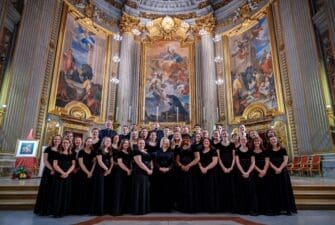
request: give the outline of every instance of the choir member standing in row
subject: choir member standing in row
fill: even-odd
[[[91,137],[87,137],[85,141],[83,149],[79,151],[78,157],[78,161],[80,168],[77,174],[78,182],[78,189],[75,191],[78,193],[78,197],[79,201],[76,205],[76,210],[77,214],[90,214],[90,207],[92,202],[93,184],[93,173],[96,165],[96,161],[95,154],[93,148],[93,141]]]
[[[151,155],[152,159],[154,159],[157,151],[159,148],[158,142],[157,140],[157,136],[156,132],[151,132],[147,141],[146,140],[146,144],[145,148],[146,148],[148,153]]]
[[[130,137],[130,146],[132,151],[133,149],[133,151],[138,149],[138,142],[139,138],[138,131],[132,131]]]
[[[130,206],[129,201],[130,203],[131,188],[130,190],[131,184],[131,173],[132,175],[131,164],[132,158],[129,140],[127,139],[122,139],[120,145],[120,149],[117,154],[116,159],[117,157],[117,164],[113,172],[114,173],[114,177],[112,197],[112,215],[121,215],[125,213],[129,213]]]
[[[78,156],[79,152],[82,148],[82,138],[78,136],[77,135],[74,139],[74,144],[71,150],[72,150],[72,152],[75,156],[76,163],[75,165],[75,169],[73,170],[72,177],[72,188],[73,192],[72,197],[72,202],[73,206],[72,209],[78,209],[78,208],[81,204],[81,200],[78,195],[79,193],[78,189],[79,190],[81,188],[79,184],[78,174],[77,174],[80,168],[79,165],[78,160]],[[73,212],[76,213],[78,212]]]
[[[141,215],[150,212],[150,183],[149,178],[153,173],[153,163],[152,159],[150,155],[145,148],[145,142],[143,139],[139,139],[138,144],[138,150],[134,150],[133,155],[134,163],[132,181],[132,213],[137,215]]]
[[[91,132],[92,137],[93,149],[95,153],[96,153],[96,152],[100,147],[101,143],[101,139],[99,139],[99,128],[93,128]]]
[[[221,145],[218,150],[219,162],[219,184],[220,190],[218,197],[220,199],[220,203],[219,210],[222,212],[233,212],[235,208],[234,206],[235,198],[234,176],[235,158],[235,144],[229,141],[229,135],[226,130],[222,130],[221,135]]]
[[[51,204],[53,197],[53,192],[51,191],[53,186],[55,174],[55,171],[53,166],[53,162],[56,158],[61,144],[62,138],[60,135],[57,135],[53,137],[52,141],[51,146],[48,146],[44,151],[43,156],[42,154],[44,165],[45,165],[42,176],[39,188],[36,202],[34,210],[34,213],[42,216],[49,215],[50,213]]]
[[[255,159],[253,155],[252,150],[249,150],[247,146],[247,138],[244,136],[240,136],[240,142],[241,146],[237,149],[236,156],[236,163],[238,170],[236,177],[235,185],[236,197],[236,212],[243,214],[249,214],[254,215],[257,211],[257,202],[255,186],[253,175],[253,170],[255,166]]]
[[[199,211],[200,206],[199,195],[200,194],[199,189],[198,173],[198,169],[197,165],[200,159],[199,150],[191,148],[191,140],[189,135],[185,135],[182,140],[181,147],[177,150],[176,163],[179,168],[177,176],[178,189],[177,202],[176,200],[177,209],[183,212],[192,213]]]
[[[269,184],[268,172],[269,164],[269,158],[263,146],[262,141],[259,137],[255,137],[252,141],[252,145],[253,152],[255,159],[255,177],[256,191],[258,202],[258,213],[263,214],[269,214],[269,201],[271,192],[270,191],[271,189],[268,184]]]
[[[51,212],[52,210],[52,214],[56,217],[60,217],[71,213],[71,209],[72,205],[71,203],[72,197],[71,198],[72,190],[72,174],[71,174],[75,167],[75,156],[72,152],[70,146],[70,141],[68,138],[64,138],[62,142],[62,146],[56,158],[53,162],[53,166],[56,172],[55,179],[52,192],[54,198],[52,202],[53,206]]]
[[[130,138],[130,132],[128,126],[124,125],[122,128],[122,133],[120,135],[120,140],[121,142],[124,138],[125,139],[129,140]]]
[[[171,141],[171,149],[174,151],[181,147],[182,141],[181,133],[179,132],[175,132],[173,135],[173,137]]]
[[[151,188],[152,194],[152,211],[167,212],[171,211],[173,207],[174,197],[173,193],[175,189],[174,183],[174,152],[170,148],[170,140],[166,137],[162,137],[160,147],[156,154],[154,170],[154,174],[152,178],[152,184]]]
[[[219,208],[219,200],[217,197],[219,192],[218,188],[217,169],[218,158],[216,149],[211,147],[210,139],[204,137],[203,143],[203,147],[200,153],[200,160],[198,164],[201,174],[200,179],[201,189],[200,194],[201,192],[201,210],[207,212],[217,212]]]
[[[111,152],[111,137],[104,137],[101,148],[96,153],[97,164],[94,171],[93,180],[93,192],[92,207],[91,214],[96,215],[102,215],[105,213],[109,213],[111,198],[109,193],[111,192],[111,176],[110,176],[113,166],[113,160]]]
[[[106,128],[101,130],[100,129],[99,135],[99,139],[102,140],[105,138],[103,137],[108,137],[112,138],[113,136],[117,134],[116,131],[113,130],[113,121],[109,120],[107,120],[105,124]]]
[[[271,203],[272,203],[270,207],[273,211],[273,213],[277,214],[284,213],[290,215],[297,212],[293,192],[290,177],[287,169],[288,157],[286,149],[281,146],[278,142],[277,136],[270,137],[271,148],[269,152],[270,164],[271,169],[270,172],[270,180],[272,195],[271,193],[272,198]]]

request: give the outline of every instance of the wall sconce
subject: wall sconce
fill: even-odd
[[[214,58],[214,62],[219,63],[223,61],[223,57],[219,56],[217,56]]]
[[[120,57],[116,56],[113,56],[112,59],[114,63],[119,63],[120,61]]]
[[[224,84],[224,80],[223,79],[219,79],[214,82],[218,85],[220,85]]]
[[[216,34],[213,39],[214,42],[218,42],[221,41],[221,35],[217,34]]]
[[[115,84],[115,85],[119,83],[120,81],[116,76],[112,76],[110,80],[111,83]]]
[[[114,40],[118,41],[122,41],[122,36],[118,33],[114,35],[113,38]]]

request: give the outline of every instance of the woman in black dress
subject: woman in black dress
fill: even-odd
[[[236,176],[235,191],[236,189],[236,212],[243,214],[248,214],[255,215],[257,212],[257,199],[256,195],[255,184],[253,176],[253,172],[255,165],[255,158],[252,151],[248,149],[247,144],[247,138],[244,136],[240,136],[240,142],[241,146],[237,149],[236,156],[236,163],[238,170]]]
[[[80,187],[76,190],[78,193],[78,199],[80,200],[77,205],[77,213],[80,214],[87,214],[90,212],[90,208],[92,201],[93,182],[92,181],[93,174],[96,163],[96,160],[95,155],[93,149],[93,144],[92,139],[93,138],[89,137],[85,139],[84,147],[80,152],[79,150],[78,159],[80,169],[77,174],[78,178],[78,187]]]
[[[113,159],[111,153],[111,137],[104,137],[102,141],[102,147],[97,151],[96,156],[97,164],[95,167],[93,177],[93,188],[92,207],[91,214],[96,215],[102,215],[107,212],[110,213],[111,209],[111,204],[112,200],[110,196],[111,191],[111,176],[110,176],[113,166]]]
[[[64,138],[62,142],[62,146],[56,158],[53,162],[53,166],[56,172],[54,185],[53,186],[53,201],[52,214],[56,217],[60,217],[66,215],[70,213],[72,204],[71,205],[72,197],[71,198],[72,190],[72,173],[75,167],[75,156],[72,152],[70,146],[70,141],[68,138]]]
[[[45,150],[42,157],[44,162],[45,167],[44,167],[42,176],[39,188],[35,206],[34,211],[34,213],[39,215],[42,216],[49,215],[50,212],[51,202],[53,198],[52,189],[53,184],[55,175],[55,171],[53,167],[53,162],[57,156],[62,139],[60,135],[57,135],[53,137],[51,146],[48,146]]]
[[[198,164],[201,174],[200,178],[201,194],[201,200],[202,210],[206,212],[217,212],[219,208],[218,189],[218,183],[217,168],[216,166],[218,162],[217,150],[211,147],[210,139],[204,137],[203,143],[203,147],[200,153],[200,160]]]
[[[177,156],[176,157],[176,164],[179,169],[177,172],[177,182],[178,188],[176,206],[178,210],[182,212],[193,213],[199,211],[200,207],[199,177],[198,178],[199,172],[197,165],[200,159],[200,157],[198,149],[191,149],[191,142],[190,137],[186,135],[183,138],[180,149],[176,151]]]
[[[72,173],[72,213],[74,213],[76,214],[80,212],[78,210],[81,205],[81,201],[78,190],[81,188],[79,182],[78,172],[80,169],[79,163],[78,162],[78,158],[79,152],[82,148],[83,139],[79,136],[75,136],[74,139],[74,144],[71,150],[72,152],[75,156],[76,161],[75,168]]]
[[[167,212],[171,211],[173,206],[173,200],[174,187],[173,183],[174,156],[174,152],[170,148],[170,140],[166,137],[162,137],[160,147],[156,154],[156,159],[154,165],[154,172],[151,189],[152,191],[152,211]]]
[[[132,131],[130,135],[130,147],[132,151],[137,150],[138,148],[138,144],[139,136],[138,131]]]
[[[272,147],[269,152],[270,164],[271,169],[270,170],[270,182],[271,197],[272,195],[270,208],[273,213],[277,214],[282,213],[286,213],[287,215],[291,215],[291,213],[296,213],[297,211],[294,197],[290,177],[287,168],[288,156],[285,148],[282,147],[278,142],[277,137],[273,136],[269,138]]]
[[[159,146],[157,140],[157,136],[156,132],[152,131],[149,136],[148,140],[146,141],[146,145],[145,147],[150,155],[151,155],[151,156],[154,161],[156,153],[159,148]]]
[[[133,165],[132,188],[132,213],[137,215],[141,215],[150,212],[150,183],[149,178],[153,173],[153,164],[152,159],[150,155],[145,148],[145,142],[143,139],[139,139],[138,144],[138,149],[133,152],[134,165]]]
[[[99,138],[99,128],[93,128],[91,131],[92,138],[93,148],[94,154],[96,154],[96,153],[100,147],[101,143],[101,140]]]
[[[219,130],[215,130],[213,133],[212,141],[211,143],[214,149],[217,150],[220,148],[221,144],[220,134]]]
[[[120,145],[120,149],[117,155],[117,164],[114,170],[114,177],[112,197],[113,200],[112,205],[112,215],[120,215],[124,213],[129,213],[130,203],[129,205],[131,191],[130,187],[131,181],[131,162],[132,158],[131,153],[130,144],[128,139],[122,139]]]
[[[262,143],[262,139],[258,137],[257,137],[253,139],[252,146],[253,152],[255,159],[255,177],[256,191],[258,202],[258,213],[265,214],[269,214],[268,209],[269,211],[269,201],[271,192],[269,191],[271,190],[268,184],[269,184],[268,173],[267,173],[269,166],[269,158],[264,148]]]
[[[219,211],[224,212],[233,212],[235,208],[234,206],[235,200],[234,176],[235,156],[235,145],[229,141],[229,135],[227,130],[223,129],[221,133],[221,145],[218,150],[219,162],[219,185],[220,189],[219,196],[220,202]]]

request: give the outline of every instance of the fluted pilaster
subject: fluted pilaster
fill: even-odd
[[[328,150],[331,148],[331,142],[329,128],[327,121],[320,80],[320,75],[318,57],[316,44],[311,18],[309,6],[305,0],[289,1],[291,0],[281,0],[280,5],[281,17],[283,29],[283,34],[285,42],[285,49],[287,56],[288,71],[290,71],[289,79],[292,93],[293,108],[295,116],[297,139],[301,154],[317,152]]]
[[[27,1],[25,5],[18,38],[14,56],[11,66],[11,85],[7,103],[8,106],[3,128],[5,137],[4,148],[14,152],[17,139],[25,137],[31,128],[35,129],[37,125],[39,109],[39,105],[41,101],[41,92],[46,64],[47,53],[49,46],[49,39],[51,27],[53,11],[57,1],[49,0],[37,0],[35,1]],[[40,17],[35,16],[40,14]],[[42,21],[40,18],[44,18]]]
[[[203,109],[203,113],[202,118],[204,127],[208,129],[209,131],[213,130],[214,125],[217,120],[217,116],[216,112],[217,106],[217,88],[215,83],[216,77],[215,71],[214,54],[214,44],[212,39],[212,35],[206,32],[201,35],[201,45],[202,77],[201,82],[202,80],[202,93]]]
[[[135,44],[133,35],[129,31],[123,34],[121,46],[121,59],[119,69],[119,78],[120,82],[118,88],[117,103],[118,107],[117,120],[121,125],[131,123],[131,119],[133,114],[132,112],[134,108],[132,104],[132,98],[133,94],[132,85],[132,81],[134,69],[135,60],[134,59],[134,50],[136,46]]]

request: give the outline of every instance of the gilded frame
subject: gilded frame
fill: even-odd
[[[188,67],[189,73],[190,98],[189,103],[190,103],[189,110],[189,121],[160,122],[161,126],[167,126],[169,127],[177,125],[189,125],[193,126],[195,124],[197,113],[196,115],[195,104],[196,91],[195,88],[195,75],[194,71],[195,65],[195,60],[194,47],[195,43],[192,41],[188,42],[180,40],[172,39],[168,41],[180,41],[180,47],[184,48],[187,47],[189,54],[189,63]],[[142,126],[150,126],[154,121],[145,121],[144,119],[145,107],[144,109],[145,103],[145,80],[147,72],[147,54],[148,48],[154,44],[159,41],[167,41],[163,39],[157,39],[153,41],[145,41],[141,42],[141,56],[142,54],[140,65],[141,65],[140,74],[140,90],[139,109],[138,113],[139,121]]]
[[[108,75],[110,67],[111,49],[111,33],[106,32],[104,29],[97,29],[97,27],[79,12],[74,8],[70,5],[65,5],[63,12],[60,30],[57,47],[55,62],[54,66],[52,83],[51,92],[48,109],[49,113],[57,115],[61,117],[72,117],[78,119],[89,121],[97,123],[101,123],[105,121],[106,115],[107,102],[108,88]],[[63,47],[65,35],[66,23],[68,15],[74,17],[75,21],[79,24],[86,30],[96,35],[104,36],[106,44],[104,70],[102,77],[100,108],[100,115],[93,115],[90,110],[88,106],[83,103],[79,101],[72,101],[63,107],[56,106],[57,94],[60,76],[61,55],[63,54]]]
[[[278,59],[276,42],[274,32],[274,24],[271,11],[267,6],[258,13],[251,18],[247,18],[244,22],[230,30],[223,33],[224,51],[225,77],[227,82],[227,96],[228,120],[229,124],[238,124],[242,122],[257,120],[261,120],[267,118],[272,118],[278,115],[281,115],[285,113],[283,99]],[[269,36],[269,42],[271,50],[272,58],[273,75],[274,77],[276,98],[277,104],[277,108],[272,109],[268,109],[265,104],[257,102],[249,104],[243,111],[242,115],[238,116],[234,114],[232,78],[231,69],[231,63],[230,59],[231,55],[229,43],[230,39],[234,36],[242,34],[250,29],[257,24],[263,17],[267,20]]]

